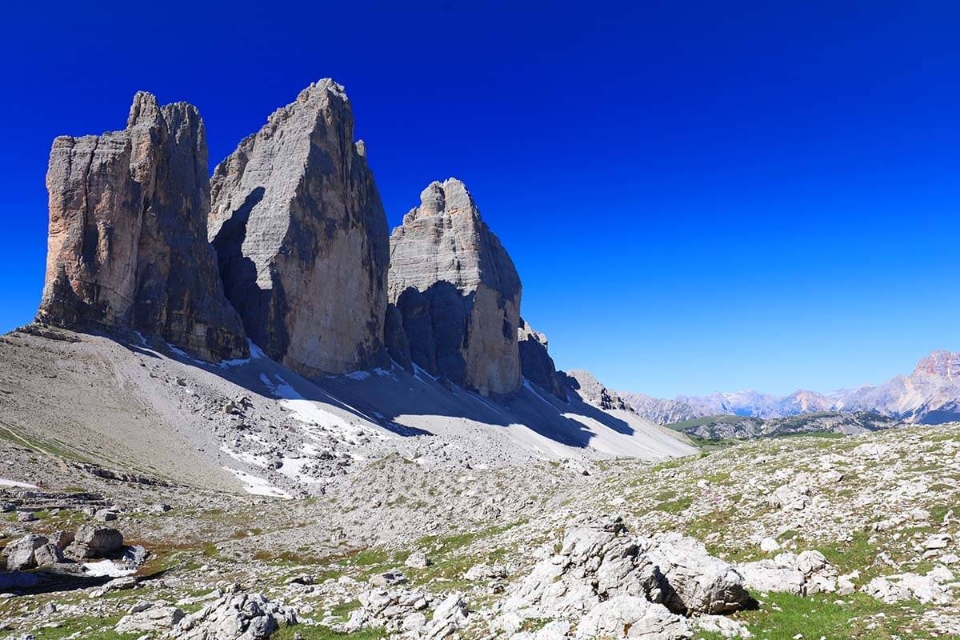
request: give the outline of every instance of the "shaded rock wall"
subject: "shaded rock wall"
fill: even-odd
[[[517,341],[521,287],[519,276],[505,249],[483,221],[471,196],[461,181],[450,179],[443,183],[434,182],[422,192],[420,206],[409,212],[390,238],[389,297],[400,313],[412,361],[429,372],[485,394],[505,395],[516,391],[521,385],[520,357]]]
[[[311,85],[291,104],[275,112],[259,132],[245,139],[215,170],[212,182],[212,206],[209,234],[219,257],[219,267],[228,297],[240,313],[248,334],[270,357],[307,376],[347,372],[373,366],[382,357],[389,244],[387,222],[379,194],[365,159],[363,143],[354,143],[354,123],[351,107],[343,87],[328,79]]]
[[[54,141],[47,176],[50,218],[45,286],[37,321],[80,330],[97,327],[131,330],[160,337],[207,360],[244,357],[249,353],[240,317],[226,300],[217,272],[216,257],[206,238],[210,193],[204,125],[196,108],[183,102],[160,107],[155,97],[142,91],[135,96],[125,130],[96,136],[60,137]]]

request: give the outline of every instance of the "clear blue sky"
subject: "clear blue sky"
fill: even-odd
[[[960,2],[945,1],[661,2],[496,3],[234,2],[5,2],[0,41],[3,199],[0,241],[1,331],[31,320],[42,288],[47,213],[44,177],[51,139],[122,128],[133,92],[148,89],[162,100],[195,102],[207,122],[211,162],[216,163],[310,82],[330,75],[346,86],[393,227],[429,181],[456,175],[468,184],[489,223],[510,251],[524,280],[523,315],[548,336],[559,367],[591,369],[611,387],[665,395],[751,388],[784,394],[800,387],[822,390],[873,382],[910,370],[918,358],[934,348],[960,349],[960,228]]]

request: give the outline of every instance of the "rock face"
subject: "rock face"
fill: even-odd
[[[517,391],[522,381],[517,336],[522,285],[513,263],[500,242],[483,221],[472,197],[462,182],[452,178],[442,183],[434,182],[421,193],[421,206],[410,211],[390,238],[389,297],[399,310],[412,361],[423,369],[484,394],[504,395]]]
[[[382,352],[389,242],[386,216],[361,143],[353,143],[354,125],[351,107],[343,87],[328,79],[311,85],[291,104],[273,113],[261,131],[243,140],[237,150],[216,167],[212,181],[212,205],[209,234],[219,258],[220,272],[227,296],[240,313],[249,336],[271,357],[306,376],[347,372],[372,366]]]
[[[53,143],[47,176],[50,214],[46,279],[37,321],[75,329],[126,329],[158,336],[197,355],[211,360],[246,357],[248,349],[240,319],[225,297],[217,272],[215,255],[206,238],[210,191],[204,126],[196,108],[183,102],[160,107],[155,97],[143,92],[136,94],[125,130],[97,136],[59,137]]]
[[[566,393],[554,363],[548,352],[548,341],[545,335],[536,331],[521,318],[518,333],[519,352],[522,374],[524,378],[548,391],[560,399],[566,401]]]
[[[633,410],[626,404],[617,393],[607,388],[589,372],[584,370],[571,370],[560,374],[565,385],[585,402],[604,410],[622,410],[629,411]]]

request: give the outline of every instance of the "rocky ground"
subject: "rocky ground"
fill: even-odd
[[[752,441],[657,464],[626,460],[549,461],[484,469],[425,467],[399,452],[357,463],[320,495],[288,500],[153,482],[149,477],[111,478],[101,469],[42,452],[8,434],[0,445],[4,543],[11,549],[29,533],[55,539],[56,531],[76,531],[83,525],[121,530],[127,545],[141,545],[151,554],[133,576],[70,581],[49,568],[24,572],[42,577],[39,587],[7,586],[0,607],[0,629],[11,638],[262,638],[327,638],[349,633],[357,636],[558,638],[567,637],[720,638],[934,638],[960,635],[957,538],[960,526],[960,425],[911,428],[838,439],[810,437]],[[37,488],[9,486],[12,481],[38,484]]]

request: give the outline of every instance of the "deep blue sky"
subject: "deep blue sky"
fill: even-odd
[[[393,227],[430,181],[455,175],[467,182],[489,224],[511,252],[524,282],[523,315],[548,336],[559,367],[590,369],[611,387],[668,395],[748,388],[785,393],[800,387],[823,390],[872,382],[911,370],[917,359],[933,348],[960,350],[960,262],[957,258],[960,215],[960,3],[945,1],[662,2],[490,3],[250,2],[5,2],[3,6],[0,91],[2,203],[0,331],[31,320],[42,288],[47,213],[44,177],[51,139],[122,128],[133,92],[147,89],[163,100],[197,103],[207,123],[211,162],[216,163],[310,82],[330,75],[346,86]]]

